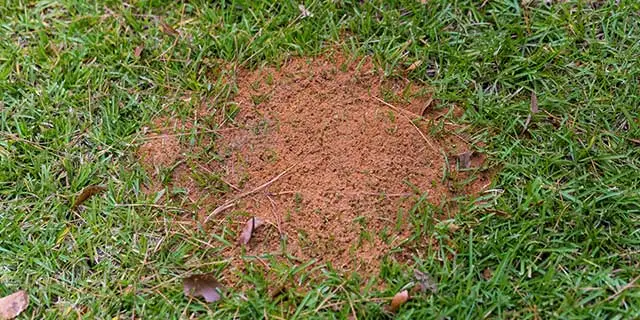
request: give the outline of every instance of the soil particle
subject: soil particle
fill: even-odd
[[[488,185],[489,178],[481,173],[478,179],[455,190],[443,178],[444,173],[455,169],[457,155],[471,150],[463,138],[446,134],[453,129],[446,125],[438,137],[432,137],[429,133],[434,121],[444,117],[445,112],[427,112],[427,119],[412,122],[411,114],[433,109],[434,101],[425,86],[399,81],[384,81],[369,59],[351,61],[339,55],[312,58],[294,58],[280,67],[267,67],[256,70],[240,70],[237,75],[237,93],[233,100],[240,108],[238,114],[219,131],[215,143],[217,159],[198,159],[196,166],[179,165],[174,172],[174,183],[189,185],[188,197],[199,206],[200,222],[218,206],[242,193],[256,188],[294,165],[293,169],[265,189],[241,199],[234,208],[229,209],[212,218],[216,227],[226,224],[239,234],[247,217],[258,217],[268,224],[257,230],[245,250],[247,255],[265,255],[289,256],[300,262],[316,259],[320,263],[331,263],[333,267],[345,271],[376,272],[382,259],[411,235],[410,215],[418,214],[412,208],[423,194],[429,202],[435,204],[461,193],[475,193]],[[149,167],[171,165],[191,149],[180,145],[175,137],[166,134],[167,139],[149,139],[140,149],[141,160]],[[227,192],[213,194],[195,184],[189,176],[191,167],[203,168],[214,173],[230,187]],[[471,157],[468,171],[482,165],[484,157],[476,152]],[[227,248],[222,254],[231,258],[240,256],[240,248]],[[403,112],[398,112],[378,99],[384,99]],[[469,179],[470,173],[462,172],[460,176]],[[456,107],[451,113],[460,115],[460,109]],[[418,127],[429,141],[417,132]]]

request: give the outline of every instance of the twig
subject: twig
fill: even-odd
[[[403,113],[406,115],[408,115],[417,118],[424,118],[424,117],[408,110],[397,107],[389,103],[378,97],[374,96],[375,99],[389,107],[395,111],[399,113]]]
[[[211,212],[204,221],[205,225],[210,218],[227,209],[231,207],[235,206],[236,202],[243,198],[247,196],[255,193],[267,187],[279,179],[283,176],[298,164],[294,164],[294,165],[288,168],[278,175],[277,176],[252,190],[245,192],[228,201],[222,205],[218,207],[212,212]]]
[[[635,143],[636,144],[640,145],[640,139],[625,138],[631,142]]]
[[[415,116],[418,118],[422,118],[422,117],[413,113],[399,108],[377,97],[373,97],[377,100],[382,103],[386,106],[392,109],[406,118],[411,124],[418,132],[433,151],[437,152],[438,151],[428,139],[424,134],[415,124],[405,113]]]

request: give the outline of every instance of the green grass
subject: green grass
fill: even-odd
[[[439,292],[417,297],[402,307],[395,318],[640,318],[640,282],[629,283],[640,274],[640,145],[640,91],[640,3],[633,1],[572,1],[547,7],[541,4],[520,5],[518,1],[373,1],[306,1],[306,6],[314,15],[300,20],[298,3],[287,1],[220,1],[179,3],[174,1],[89,2],[81,1],[5,1],[0,8],[0,296],[27,288],[31,301],[24,318],[188,318],[192,314],[217,318],[347,318],[354,312],[359,319],[388,317],[380,299],[390,297],[411,280],[412,269],[389,260],[379,273],[385,288],[380,291],[356,274],[342,276],[323,268],[324,279],[297,291],[294,283],[304,283],[311,272],[302,262],[296,267],[272,264],[281,281],[293,283],[278,298],[269,297],[274,284],[264,278],[260,263],[250,264],[243,277],[255,286],[243,292],[231,290],[221,304],[209,305],[183,297],[180,278],[191,272],[215,272],[222,277],[226,263],[217,256],[216,238],[234,242],[230,233],[212,235],[202,228],[169,228],[179,209],[152,205],[154,200],[140,190],[148,178],[133,155],[142,130],[158,113],[187,117],[205,100],[213,111],[236,112],[227,99],[232,89],[222,81],[225,63],[249,67],[278,62],[288,55],[314,55],[335,47],[355,55],[371,55],[388,77],[406,75],[404,70],[417,60],[423,62],[406,76],[429,83],[442,107],[461,106],[466,112],[459,122],[472,124],[473,143],[489,156],[489,166],[498,170],[490,191],[476,201],[464,201],[454,223],[461,228],[453,234],[446,231],[449,222],[432,221],[437,208],[421,207],[413,215],[417,237],[435,238],[439,249],[426,248],[414,263],[438,282]],[[76,213],[69,209],[82,187],[102,183],[108,191],[85,202],[85,210]],[[532,89],[536,92],[542,112],[534,115],[528,131],[523,133]],[[204,118],[195,128],[212,129],[217,125]],[[163,21],[179,32],[178,36],[162,32]],[[183,137],[184,143],[195,143],[199,137],[196,133]],[[494,273],[488,281],[481,276],[487,267]],[[139,45],[145,46],[139,58],[133,53]]]

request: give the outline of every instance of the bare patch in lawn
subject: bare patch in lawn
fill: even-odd
[[[266,224],[255,231],[247,245],[226,247],[221,254],[232,259],[240,259],[241,254],[259,256],[271,255],[296,262],[305,262],[314,259],[343,271],[376,272],[382,258],[395,251],[402,251],[405,243],[412,233],[411,215],[416,215],[415,207],[421,197],[425,203],[444,206],[454,196],[479,192],[490,183],[488,175],[481,170],[485,156],[471,150],[466,138],[455,133],[459,126],[446,120],[450,114],[461,115],[459,108],[437,110],[427,86],[400,80],[384,81],[369,59],[351,61],[340,55],[313,58],[294,58],[280,67],[267,67],[257,70],[239,70],[237,76],[238,91],[233,99],[240,111],[208,140],[213,142],[215,157],[195,158],[176,166],[172,173],[171,186],[184,188],[188,199],[197,205],[199,222],[211,216],[207,227],[218,233],[225,226],[239,235],[249,217],[257,217]],[[140,158],[147,168],[172,166],[195,148],[176,142],[176,136],[163,129],[160,134],[148,135],[148,140],[140,149]],[[464,167],[457,165],[459,155],[466,152]],[[195,171],[206,173],[206,181],[194,176]],[[214,210],[224,204],[231,204],[213,215]],[[237,243],[237,239],[225,239],[230,243]]]

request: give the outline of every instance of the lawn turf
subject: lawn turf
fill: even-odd
[[[338,49],[356,55],[371,55],[388,77],[404,76],[430,84],[441,108],[462,107],[466,114],[456,122],[468,124],[473,143],[489,156],[488,165],[497,172],[490,190],[478,201],[461,200],[461,211],[453,221],[461,229],[451,234],[431,218],[438,209],[423,205],[415,214],[416,238],[435,237],[440,245],[415,258],[416,265],[438,281],[438,293],[421,295],[402,306],[396,319],[446,318],[640,318],[640,273],[640,84],[640,4],[636,1],[570,1],[547,6],[536,1],[527,5],[512,1],[312,1],[304,4],[313,16],[303,17],[296,1],[251,1],[106,1],[4,1],[0,8],[0,297],[20,289],[28,290],[31,302],[23,317],[46,318],[186,318],[193,314],[218,318],[346,318],[354,314],[360,319],[389,317],[382,306],[411,280],[411,269],[389,260],[380,273],[385,289],[377,290],[358,275],[339,275],[326,268],[325,279],[304,290],[289,289],[274,299],[258,265],[253,265],[244,276],[256,288],[242,292],[229,291],[221,303],[208,305],[183,296],[181,277],[192,272],[214,272],[223,276],[226,263],[217,256],[213,236],[203,229],[176,230],[168,226],[181,209],[157,204],[141,190],[149,178],[136,160],[135,151],[145,126],[158,115],[169,114],[187,118],[202,101],[210,101],[212,110],[225,109],[232,88],[219,81],[229,63],[245,67],[281,62],[286,55],[312,55]],[[87,201],[82,211],[70,210],[74,199],[86,185],[104,184],[108,191]],[[283,278],[304,280],[307,268],[273,265]],[[540,109],[525,130],[532,90],[536,93]],[[193,144],[199,139],[197,129],[215,129],[216,124],[204,121],[182,140]],[[413,70],[406,70],[417,60],[423,62]],[[232,234],[216,235],[233,242]]]

